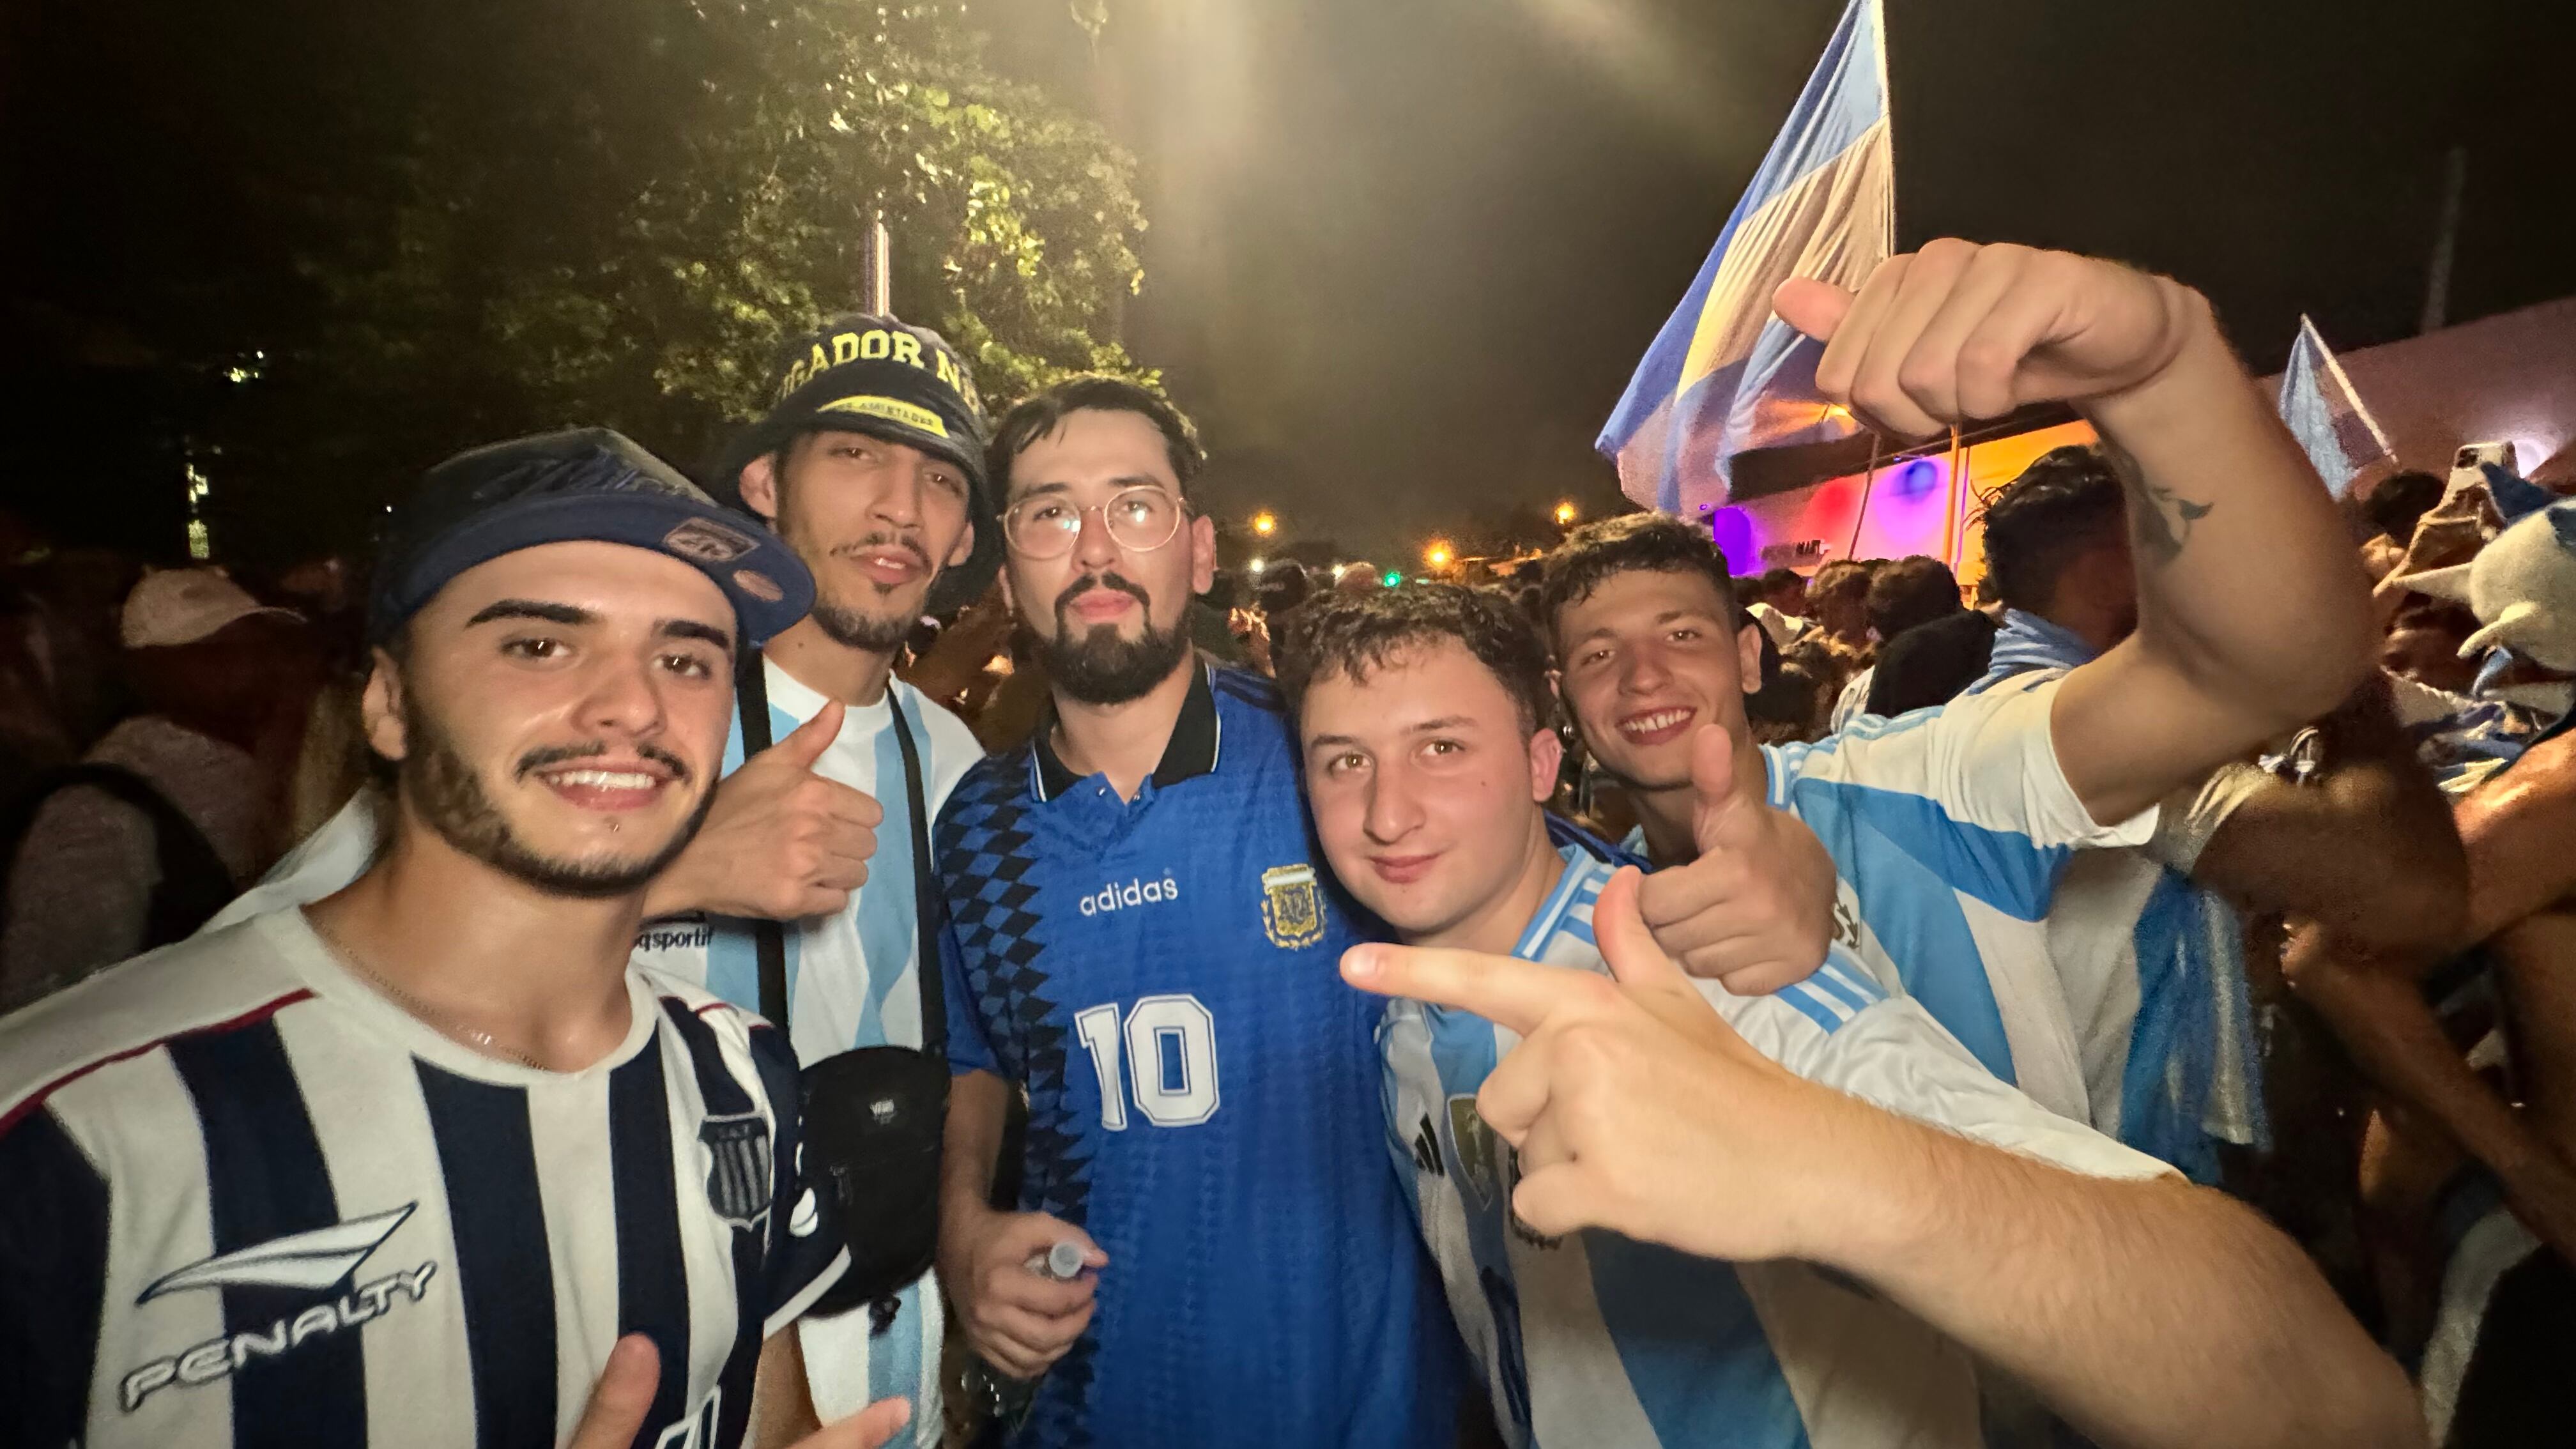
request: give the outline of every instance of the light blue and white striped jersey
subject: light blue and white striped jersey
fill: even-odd
[[[2164,803],[2154,832],[2139,848],[2085,852],[2068,864],[2043,927],[2076,1035],[2088,1086],[2090,1120],[2098,1129],[2177,1166],[2198,1182],[2218,1180],[2218,1141],[2253,1147],[2268,1142],[2242,945],[2243,922],[2228,901],[2189,878],[2201,848],[2252,789],[2247,773],[2224,770]],[[1968,690],[1980,694],[2011,681],[2032,689],[2089,662],[2097,652],[2077,634],[2034,613],[2010,609],[1996,636],[1988,673]]]
[[[860,1046],[921,1044],[913,849],[901,756],[886,699],[872,705],[848,708],[841,732],[816,761],[817,774],[873,796],[885,810],[867,880],[841,913],[796,922],[785,934],[791,1044],[803,1064]],[[801,1320],[800,1331],[818,1411],[826,1423],[888,1395],[911,1399],[916,1413],[897,1446],[937,1442],[942,1314],[938,1290],[928,1277],[898,1294],[899,1314],[885,1334],[872,1335],[869,1311]],[[364,791],[205,927],[209,930],[332,894],[365,872],[377,852],[376,800]],[[688,917],[649,923],[639,935],[634,964],[706,990],[748,1011],[759,1010],[758,974],[753,923],[731,917]],[[925,806],[934,818],[956,783],[984,752],[958,717],[900,681],[890,681],[913,725],[923,758]],[[822,709],[824,698],[765,660],[772,740],[782,739]],[[724,771],[729,775],[746,757],[738,718],[726,748]]]
[[[2224,899],[2192,881],[2189,872],[2209,837],[2261,779],[2250,771],[2222,771],[2198,787],[2167,799],[2154,838],[2138,849],[2082,851],[2066,870],[2045,924],[2049,946],[2081,1046],[2095,1128],[2173,1164],[2197,1182],[2218,1181],[2217,1142],[2256,1147],[2268,1144],[2259,1054],[2256,1047],[2238,914]]]
[[[1817,1269],[1795,1262],[1735,1263],[1699,1258],[1597,1230],[1546,1240],[1523,1229],[1509,1211],[1517,1160],[1475,1112],[1476,1092],[1518,1036],[1471,1013],[1394,999],[1379,1028],[1392,1153],[1400,1176],[1412,1182],[1420,1227],[1440,1266],[1451,1310],[1483,1373],[1496,1419],[1513,1449],[1640,1449],[1721,1444],[1761,1449],[1976,1445],[1982,1441],[1978,1387],[1969,1355],[1915,1318]],[[1735,996],[1713,981],[1696,985],[1754,1047],[1801,1075],[1900,1113],[2084,1173],[2132,1179],[2160,1175],[2165,1166],[2043,1109],[1990,1075],[1914,1001],[1885,992],[1838,946],[1814,977],[1771,996]],[[1605,971],[1591,928],[1593,905],[1613,865],[1568,843],[1564,876],[1526,929],[1514,954],[1572,969]]]
[[[2136,845],[2148,839],[2158,818],[2153,808],[2114,827],[2095,823],[2059,767],[2048,723],[2058,678],[2011,679],[1940,706],[1889,719],[1869,718],[1815,743],[1764,747],[1771,804],[1797,816],[1819,836],[1837,867],[1836,936],[1879,986],[1914,997],[1988,1069],[2045,1107],[2078,1120],[2091,1120],[2079,1041],[2042,927],[2061,873],[2078,848]]]

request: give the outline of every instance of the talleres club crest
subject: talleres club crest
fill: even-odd
[[[755,1231],[769,1210],[771,1189],[771,1140],[767,1124],[756,1112],[707,1117],[699,1134],[711,1157],[707,1190],[711,1204],[720,1218],[740,1230]]]

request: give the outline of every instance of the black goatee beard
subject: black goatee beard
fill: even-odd
[[[660,849],[644,860],[568,860],[538,854],[515,835],[446,731],[422,709],[414,695],[403,702],[408,751],[399,768],[400,789],[416,813],[456,850],[547,893],[574,899],[607,899],[641,890],[689,844],[710,811],[716,791],[707,788],[692,815]],[[604,745],[536,750],[520,761],[520,774],[566,759],[604,753]],[[691,773],[678,758],[645,745],[639,752],[672,769],[680,783],[686,784]]]

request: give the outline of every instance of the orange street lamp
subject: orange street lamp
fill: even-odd
[[[1556,524],[1561,528],[1572,527],[1579,515],[1575,504],[1569,500],[1557,503],[1553,514]]]
[[[1266,509],[1255,514],[1250,522],[1255,535],[1264,538],[1272,537],[1277,532],[1278,522],[1276,515]]]
[[[1445,570],[1454,562],[1455,556],[1453,547],[1447,541],[1435,540],[1424,549],[1423,558],[1426,568],[1434,571]]]

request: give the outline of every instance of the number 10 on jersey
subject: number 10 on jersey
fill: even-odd
[[[1193,994],[1166,994],[1143,997],[1125,1012],[1123,1027],[1118,1003],[1094,1005],[1075,1014],[1076,1031],[1091,1057],[1099,1079],[1103,1127],[1115,1131],[1126,1129],[1131,1088],[1134,1105],[1152,1125],[1183,1128],[1208,1121],[1219,1105],[1218,1067],[1212,1015]]]

